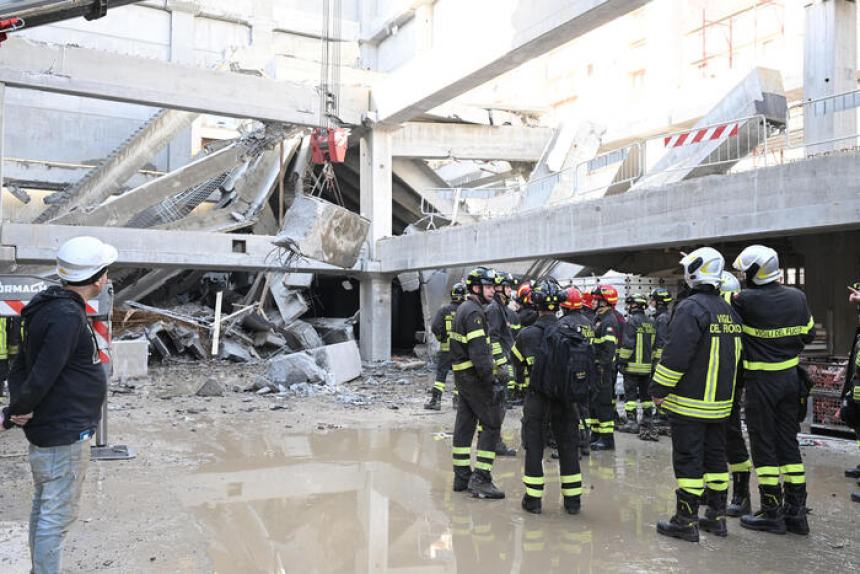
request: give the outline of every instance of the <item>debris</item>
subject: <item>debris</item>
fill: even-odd
[[[339,385],[357,378],[361,376],[362,369],[361,359],[358,347],[354,340],[325,346],[310,351],[319,367],[328,371],[330,379],[334,385]]]
[[[113,367],[113,377],[116,379],[137,378],[146,376],[148,371],[149,343],[146,338],[132,340],[115,340],[111,342],[111,360]]]
[[[288,345],[293,349],[300,349],[300,350],[317,348],[324,346],[322,338],[310,324],[303,321],[294,321],[281,331],[285,335]]]
[[[319,367],[312,357],[304,353],[294,353],[287,355],[277,356],[269,361],[266,378],[271,384],[288,386],[305,382],[327,384],[329,378],[327,373]]]
[[[254,346],[257,347],[267,347],[265,346],[274,347],[280,349],[284,348],[287,344],[285,338],[277,334],[270,331],[258,332],[254,334]]]
[[[219,355],[220,358],[236,362],[250,362],[255,358],[252,354],[253,350],[246,348],[238,342],[227,339],[221,343],[221,347]]]
[[[281,273],[272,274],[269,285],[270,291],[275,302],[284,324],[288,325],[297,320],[309,310],[309,306],[307,302],[300,292],[288,288],[284,283],[285,274]]]
[[[272,241],[275,245],[288,249],[296,254],[347,269],[352,268],[358,259],[363,244],[365,243],[370,224],[369,220],[344,208],[317,198],[298,194],[284,217],[284,224],[280,234]]]
[[[307,321],[317,331],[325,345],[331,345],[355,340],[355,318],[349,318],[344,319],[336,318],[312,318]]]
[[[425,360],[410,360],[398,361],[396,365],[399,370],[410,370],[422,368],[426,366]]]
[[[209,378],[198,388],[195,394],[199,397],[220,397],[224,396],[224,388],[222,384],[213,378]]]

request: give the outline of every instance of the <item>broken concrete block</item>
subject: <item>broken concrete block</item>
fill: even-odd
[[[270,291],[274,300],[283,319],[284,324],[289,324],[298,319],[308,311],[309,306],[303,295],[299,292],[289,288],[283,283],[284,278],[284,274],[273,274],[270,284]]]
[[[338,318],[315,318],[307,320],[314,328],[321,337],[325,345],[331,345],[355,340],[354,324],[351,318],[344,319]]]
[[[254,343],[255,347],[269,347],[282,348],[286,346],[286,340],[281,336],[270,331],[268,332],[257,332],[254,336]]]
[[[324,346],[322,339],[313,327],[309,323],[302,321],[295,321],[283,329],[283,333],[286,337],[289,346],[294,349],[310,349]]]
[[[283,229],[273,242],[277,246],[285,248],[303,256],[344,268],[352,268],[358,259],[362,246],[366,239],[370,224],[369,220],[344,208],[317,198],[304,195],[297,195],[285,216]]]
[[[337,386],[360,377],[362,373],[362,364],[358,346],[354,340],[347,342],[324,346],[310,351],[319,367],[327,371],[331,382]]]
[[[401,287],[404,292],[413,292],[418,290],[421,285],[419,272],[415,271],[416,272],[406,272],[402,273],[397,276],[400,283]]]
[[[219,353],[219,357],[222,359],[237,362],[249,362],[253,360],[253,357],[249,350],[239,343],[229,339],[225,339],[221,341],[221,347]]]
[[[197,397],[220,397],[224,396],[224,388],[222,384],[213,378],[208,378],[197,390],[195,393]]]
[[[397,368],[400,370],[412,370],[421,368],[425,366],[425,361],[416,359],[417,360],[411,360],[401,361],[397,362]]]
[[[111,344],[111,359],[113,366],[113,377],[120,380],[122,379],[142,377],[146,376],[148,372],[149,342],[146,338],[132,340],[114,340]]]
[[[287,355],[282,355],[274,358],[269,361],[265,377],[271,383],[275,385],[284,385],[288,387],[295,384],[306,383],[324,384],[328,382],[327,372],[318,366],[314,358],[304,353],[294,353]]]
[[[313,280],[313,274],[307,273],[288,273],[284,275],[283,284],[289,287],[303,289],[308,289],[311,287]]]

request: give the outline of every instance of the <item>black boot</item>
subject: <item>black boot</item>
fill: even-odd
[[[850,478],[860,478],[860,465],[857,465],[859,466],[849,469],[844,470],[845,477]]]
[[[592,450],[597,451],[604,451],[606,450],[611,451],[615,450],[614,435],[611,433],[606,433],[599,436],[598,440],[591,445]]]
[[[662,520],[657,522],[657,532],[663,535],[678,538],[692,542],[699,542],[699,532],[697,524],[698,514],[699,497],[678,488],[676,491],[676,514],[668,520]]]
[[[703,530],[720,537],[726,537],[728,533],[726,521],[726,509],[727,493],[706,489],[706,502],[708,507],[705,512],[705,516],[699,519],[699,527]]]
[[[851,500],[854,502],[860,503],[860,492],[853,492],[851,495]]]
[[[788,532],[801,535],[808,535],[810,531],[807,516],[808,510],[806,506],[807,494],[805,484],[785,484],[785,503],[783,509],[785,525]]]
[[[455,467],[454,471],[453,492],[463,492],[467,490],[472,473],[471,467],[461,466],[463,467]]]
[[[761,509],[753,515],[751,514],[742,516],[740,520],[742,527],[753,530],[762,531],[778,534],[785,534],[787,531],[783,513],[782,500],[782,491],[779,485],[773,486],[759,486],[761,501]]]
[[[424,408],[428,410],[432,410],[441,411],[441,406],[442,393],[438,388],[433,388],[431,396],[425,404]]]
[[[748,470],[732,473],[733,487],[731,503],[728,505],[726,513],[728,517],[739,517],[744,515],[751,514],[751,506],[749,486],[751,473]]]
[[[564,497],[564,507],[566,512],[571,515],[576,515],[580,513],[581,507],[581,496],[570,496],[568,497]]]
[[[639,423],[636,420],[636,413],[632,412],[627,414],[627,418],[618,430],[618,432],[626,433],[631,434],[635,434],[639,433],[640,427]]]
[[[591,444],[590,442],[591,438],[591,433],[589,429],[585,428],[580,431],[580,440],[579,445],[580,451],[580,455],[584,457],[590,456]]]
[[[505,499],[505,494],[493,484],[490,472],[485,470],[477,469],[472,474],[468,484],[468,489],[473,497],[484,499]]]
[[[496,456],[515,457],[517,454],[517,450],[507,446],[505,442],[500,438],[499,442],[495,450]]]
[[[530,496],[526,493],[523,497],[521,505],[523,509],[527,512],[534,514],[542,514],[542,502],[540,498]]]

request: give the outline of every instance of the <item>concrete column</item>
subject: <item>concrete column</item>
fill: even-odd
[[[170,55],[170,62],[188,65],[194,65],[194,15],[183,5],[176,4],[171,6]],[[190,161],[192,153],[192,128],[188,127],[180,132],[168,146],[168,170],[174,170],[180,168]]]
[[[369,248],[368,255],[370,259],[376,259],[376,241],[392,235],[392,175],[391,132],[383,129],[373,129],[360,139],[360,212],[371,221],[368,237]],[[391,351],[391,277],[377,276],[361,280],[360,290],[360,348],[363,359],[368,361],[389,360]]]
[[[857,89],[857,8],[854,0],[814,0],[806,5],[804,60],[804,102]],[[845,111],[833,111],[841,108],[839,99],[830,99],[819,104],[811,103],[804,107],[804,140],[807,154],[816,154],[855,146],[857,129],[857,108],[852,106]],[[815,143],[846,138],[824,144]]]

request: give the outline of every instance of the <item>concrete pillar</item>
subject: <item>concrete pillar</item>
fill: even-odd
[[[170,53],[170,62],[187,65],[194,65],[194,16],[186,5],[175,4],[171,6]],[[188,127],[180,132],[168,146],[168,169],[172,171],[181,167],[190,161],[192,153],[192,128]]]
[[[806,5],[804,60],[804,102],[827,96],[832,96],[857,89],[857,8],[854,0],[814,0]],[[857,129],[857,108],[852,106],[845,111],[833,111],[841,108],[839,99],[830,99],[820,103],[810,103],[804,107],[804,141],[807,154],[816,154],[855,146]],[[816,144],[816,142],[829,142],[824,144]]]
[[[360,139],[360,210],[362,215],[371,221],[368,234],[369,258],[376,259],[376,240],[392,235],[392,177],[391,132],[383,129],[372,129]],[[389,360],[391,353],[391,278],[386,276],[374,276],[362,280],[360,287],[360,346],[362,358],[367,361]]]

